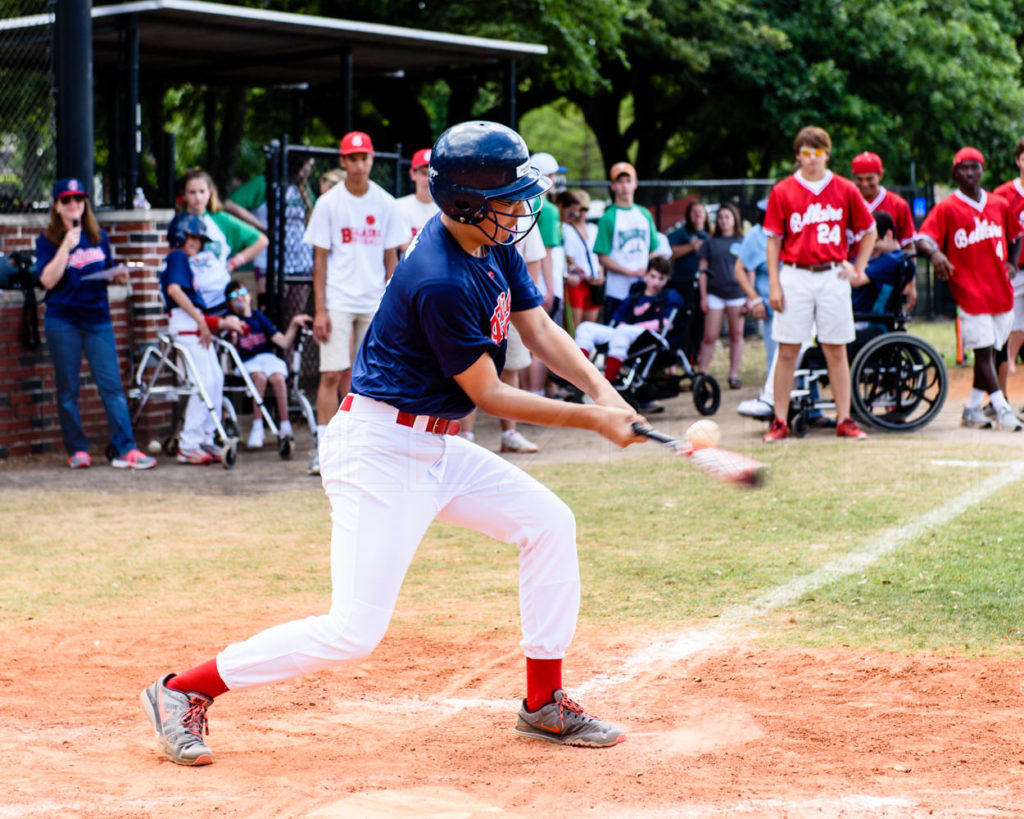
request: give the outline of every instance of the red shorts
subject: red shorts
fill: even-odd
[[[597,309],[602,305],[593,302],[591,295],[591,287],[588,283],[581,282],[580,284],[567,286],[567,294],[570,305],[574,308],[586,310]]]

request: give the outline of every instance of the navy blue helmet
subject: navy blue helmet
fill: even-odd
[[[457,222],[476,225],[491,241],[500,244],[512,244],[524,237],[535,224],[540,209],[528,205],[525,213],[495,210],[492,201],[519,202],[535,199],[551,188],[551,181],[530,164],[530,153],[523,138],[512,129],[498,123],[483,121],[471,121],[452,126],[440,136],[431,152],[429,175],[430,194],[442,212]],[[498,224],[496,216],[514,217],[518,220],[529,220],[525,228],[520,221],[510,228]],[[490,233],[481,225],[486,221],[494,225]],[[506,231],[508,235],[502,239],[496,238]]]
[[[204,243],[210,240],[204,220],[200,216],[186,212],[182,212],[175,215],[168,227],[167,233],[168,243],[172,248],[179,248],[184,246],[187,236],[192,235],[201,238]]]

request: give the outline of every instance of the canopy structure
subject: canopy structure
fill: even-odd
[[[516,60],[548,54],[546,45],[509,41],[189,0],[143,0],[91,7],[92,37],[87,44],[96,73],[117,71],[118,170],[119,199],[130,195],[138,179],[139,127],[139,74],[168,81],[254,87],[331,85],[337,87],[347,130],[351,128],[354,99],[353,80],[361,76],[403,76],[457,65],[495,63],[505,67],[508,123],[516,125]],[[0,20],[0,64],[3,59],[5,39],[28,36],[38,40],[40,63],[48,61],[49,35],[62,10],[89,0],[57,0],[57,13]],[[59,48],[53,53],[58,77],[66,49]],[[93,118],[75,117],[79,123]]]

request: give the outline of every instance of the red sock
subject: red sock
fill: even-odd
[[[215,658],[173,677],[167,682],[167,687],[173,690],[184,692],[198,692],[212,699],[225,693],[229,690],[218,672]]]
[[[527,679],[527,693],[526,704],[527,710],[532,712],[553,701],[553,692],[562,687],[562,659],[535,659],[526,657]]]
[[[611,382],[617,377],[623,365],[623,360],[609,356],[607,359],[604,373],[607,380]]]

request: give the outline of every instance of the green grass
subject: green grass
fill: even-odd
[[[750,601],[777,586],[804,575],[955,498],[999,468],[954,469],[932,461],[966,457],[962,447],[923,437],[878,435],[859,446],[813,436],[790,447],[755,452],[770,463],[771,482],[759,492],[738,491],[707,480],[667,454],[540,467],[530,470],[568,502],[577,515],[584,623],[666,632],[713,620],[730,606]],[[122,497],[83,493],[64,495],[55,508],[50,492],[26,490],[0,497],[0,625],[94,621],[121,614],[158,620],[205,610],[218,618],[246,616],[282,599],[320,612],[329,601],[328,550],[330,528],[327,501],[317,492],[231,498],[229,511],[223,501],[132,495],[128,511]],[[1024,646],[1019,618],[1019,590],[1024,587],[1024,550],[1013,510],[1020,486],[1014,484],[938,530],[931,530],[857,575],[839,579],[753,625],[766,643],[799,646],[856,645],[909,651],[922,649],[1021,653]],[[460,529],[435,523],[417,555],[399,601],[398,617],[413,629],[471,632],[495,627],[517,629],[517,565],[514,547]],[[969,458],[998,462],[1019,455],[1001,438],[973,446]]]

